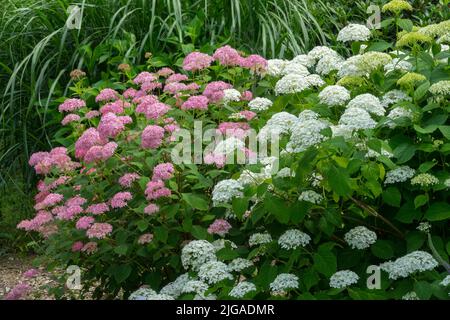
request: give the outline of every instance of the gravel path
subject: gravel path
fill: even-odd
[[[52,279],[52,275],[46,272],[43,269],[35,268],[40,272],[35,276],[29,279],[22,274],[29,269],[33,268],[32,263],[33,257],[22,257],[11,255],[0,257],[0,300],[13,289],[18,283],[27,283],[31,288],[31,292],[22,298],[27,299],[54,300],[54,298],[47,293],[46,287],[50,286],[55,283]]]

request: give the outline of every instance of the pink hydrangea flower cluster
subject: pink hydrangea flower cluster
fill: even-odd
[[[216,50],[213,55],[213,58],[218,61],[221,65],[228,66],[238,66],[249,69],[253,72],[260,74],[266,72],[268,64],[266,59],[258,55],[254,54],[247,57],[242,57],[237,50],[227,45]]]
[[[244,58],[242,58],[240,62],[240,66],[246,68],[250,69],[251,71],[259,74],[263,73],[267,70],[268,64],[267,60],[260,56],[255,54],[254,54]]]
[[[40,210],[32,219],[28,220],[24,220],[20,222],[17,226],[17,228],[22,229],[28,231],[40,231],[42,226],[52,221],[53,220],[53,216],[50,212],[42,210]]]
[[[251,101],[253,99],[253,95],[251,91],[247,90],[243,92],[242,91],[241,97],[241,101]]]
[[[125,90],[122,95],[125,99],[132,99],[136,97],[138,91],[136,89],[132,88],[129,88]]]
[[[23,276],[26,278],[33,278],[39,274],[39,271],[37,269],[33,268],[32,268],[28,270],[23,273]]]
[[[73,220],[76,216],[80,214],[84,211],[82,207],[79,205],[72,205],[70,206],[66,204],[63,206],[58,206],[52,209],[52,214],[56,215],[56,218],[60,220]]]
[[[72,112],[82,108],[86,106],[86,105],[85,101],[80,99],[74,98],[69,98],[71,99],[67,99],[61,104],[60,104],[58,108],[59,112]]]
[[[215,82],[210,82],[205,88],[202,94],[208,98],[210,102],[215,103],[219,102],[223,99],[224,93],[222,92],[226,89],[230,89],[234,87],[232,85],[222,81],[213,81]]]
[[[174,118],[168,117],[170,118],[165,118],[164,121],[165,125],[164,126],[164,130],[169,133],[171,133],[175,132],[180,128],[178,124]]]
[[[131,117],[127,116],[118,116],[115,114],[110,112],[103,115],[101,119],[97,129],[101,138],[104,139],[110,137],[114,138],[125,129],[125,124],[128,124],[132,122]]]
[[[141,245],[149,243],[153,240],[153,234],[149,233],[145,234],[144,234],[140,236],[138,240],[138,244],[142,244]]]
[[[78,115],[74,113],[69,113],[68,115],[64,117],[61,121],[61,123],[63,126],[67,125],[72,122],[76,122],[80,121],[81,117]]]
[[[77,195],[75,196],[70,198],[66,201],[65,205],[68,206],[76,206],[76,205],[80,206],[84,205],[87,201],[88,200],[84,198],[79,195]]]
[[[97,251],[98,246],[96,242],[95,242],[92,241],[85,244],[84,245],[81,249],[80,251],[89,254],[95,253],[93,252]]]
[[[140,73],[134,78],[133,82],[136,84],[141,85],[147,82],[152,82],[158,79],[157,78],[157,77],[151,73],[146,71]]]
[[[240,62],[242,58],[240,54],[239,54],[237,50],[228,45],[227,45],[217,49],[216,50],[213,55],[213,58],[218,61],[221,65],[228,66],[236,66],[240,65]]]
[[[207,110],[208,108],[208,98],[205,96],[201,95],[199,96],[191,96],[181,105],[181,109],[184,110],[196,109],[197,110]]]
[[[77,222],[76,223],[76,229],[83,230],[90,228],[90,226],[94,223],[95,219],[92,217],[88,216],[84,216],[80,218],[79,218]]]
[[[112,157],[114,154],[118,146],[118,144],[114,142],[110,142],[102,146],[94,146],[90,148],[84,157],[84,161],[87,163],[91,163],[97,161],[104,161]]]
[[[86,232],[87,237],[89,238],[93,238],[102,239],[112,233],[113,228],[111,224],[107,223],[94,223]]]
[[[87,207],[85,211],[86,213],[90,213],[96,215],[102,214],[109,211],[109,206],[105,203],[95,203],[97,204],[93,204]]]
[[[111,207],[114,208],[122,208],[126,206],[128,201],[132,199],[132,194],[129,192],[119,192],[114,195],[110,202]]]
[[[104,105],[100,108],[100,113],[103,114],[112,113],[116,114],[120,114],[124,113],[124,108],[128,108],[132,106],[131,105],[129,102],[120,100],[115,100],[117,101],[110,102]]]
[[[114,101],[118,99],[119,97],[119,95],[117,91],[110,88],[106,88],[102,90],[101,90],[98,95],[97,95],[95,100],[97,103],[99,102]]]
[[[196,71],[204,69],[209,67],[214,60],[215,59],[207,54],[206,54],[198,52],[193,52],[189,54],[188,54],[183,61],[183,69],[187,71]]]
[[[148,125],[143,131],[141,137],[141,146],[144,148],[155,149],[159,147],[162,143],[164,137],[165,129],[157,125]]]
[[[167,180],[173,177],[173,174],[175,171],[174,167],[172,163],[162,163],[157,165],[156,165],[153,170],[153,174],[152,179],[153,181],[162,180]]]
[[[141,90],[146,92],[151,91],[162,88],[162,83],[161,83],[157,81],[153,82],[146,82],[141,85]]]
[[[63,147],[58,147],[53,149],[49,152],[37,152],[32,154],[28,162],[30,166],[34,167],[37,174],[48,174],[54,167],[62,171],[71,171],[78,167],[80,163],[73,162],[67,154],[67,149]]]
[[[171,108],[169,105],[163,103],[157,102],[147,106],[145,111],[145,115],[147,119],[155,119],[155,120],[165,115]]]
[[[166,79],[166,84],[172,83],[179,82],[187,81],[189,79],[187,75],[182,74],[178,73],[175,73],[171,75]]]
[[[208,153],[210,154],[205,155],[204,160],[205,164],[213,164],[218,168],[223,168],[225,164],[226,160],[226,155],[222,154]]]
[[[247,134],[247,132],[250,128],[250,124],[243,122],[222,122],[224,123],[220,123],[217,130],[222,134],[228,136],[226,137],[230,137],[232,136],[240,139],[244,138]]]
[[[90,148],[96,145],[102,145],[106,144],[106,143],[105,139],[100,138],[100,135],[96,128],[88,128],[78,139],[75,143],[75,156],[79,159],[83,159],[86,154]]]
[[[171,194],[171,190],[167,188],[162,180],[158,180],[156,181],[152,181],[148,182],[146,187],[145,194],[147,199],[150,200],[154,200],[158,199],[162,197],[169,197]]]
[[[71,248],[72,252],[76,252],[81,251],[84,246],[83,242],[81,241],[77,241],[73,243]]]
[[[170,76],[170,75],[175,73],[171,68],[165,67],[158,70],[157,74],[162,77],[166,77]]]
[[[222,236],[222,237],[226,235],[232,227],[229,222],[223,219],[217,219],[207,228],[208,233],[212,234],[216,234]]]
[[[101,113],[99,111],[95,110],[92,110],[88,112],[85,115],[86,119],[92,119],[96,117],[100,116]]]
[[[64,197],[63,195],[56,193],[51,193],[45,197],[45,199],[35,205],[34,208],[36,210],[41,210],[55,205],[62,201],[63,201]]]
[[[31,290],[31,288],[28,284],[24,283],[19,283],[6,295],[4,299],[7,300],[18,300],[22,298],[28,294]]]
[[[120,177],[119,179],[119,183],[122,187],[129,188],[130,188],[133,182],[140,178],[140,175],[136,173],[127,173]]]
[[[159,209],[160,209],[158,205],[152,203],[148,205],[144,208],[144,213],[149,214],[147,215],[151,215],[159,211]]]
[[[248,110],[242,110],[244,111],[240,111],[239,114],[248,121],[250,121],[254,118],[255,118],[257,114],[255,112]]]
[[[181,92],[189,91],[193,92],[198,90],[199,89],[199,85],[198,84],[194,82],[189,84],[185,84],[180,82],[170,82],[172,83],[167,83],[164,87],[163,91],[169,93],[173,95],[177,95]]]

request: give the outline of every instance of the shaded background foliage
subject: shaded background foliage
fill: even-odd
[[[75,2],[67,0],[5,0],[0,3],[0,166],[0,242],[14,245],[25,243],[18,247],[24,249],[26,241],[16,237],[14,230],[17,222],[30,215],[32,202],[31,191],[35,183],[35,178],[27,163],[29,155],[35,151],[49,149],[55,141],[54,137],[61,117],[55,107],[59,102],[53,98],[64,96],[71,84],[69,74],[75,68],[82,68],[93,82],[102,80],[102,76],[123,62],[143,63],[145,52],[152,52],[161,65],[176,63],[180,53],[192,51],[193,46],[209,53],[216,47],[226,43],[245,51],[258,53],[268,58],[279,57],[291,57],[321,44],[333,44],[338,30],[349,22],[364,22],[367,16],[366,9],[371,4],[381,4],[387,1],[355,1],[337,0],[332,2],[320,0],[142,0],[83,0]],[[448,18],[448,1],[410,1],[416,10],[411,18],[419,25]],[[68,29],[65,24],[68,17],[67,9],[71,4],[83,7],[82,29]]]

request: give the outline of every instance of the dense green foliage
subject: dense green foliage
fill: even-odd
[[[80,98],[83,106],[69,109],[80,117],[56,132],[55,140],[67,148],[34,155],[33,167],[45,176],[36,199],[37,218],[21,223],[21,229],[40,232],[44,238],[40,261],[54,267],[76,264],[82,267],[84,289],[97,285],[96,296],[114,297],[122,290],[125,296],[142,284],[150,286],[135,293],[134,298],[204,298],[210,294],[218,298],[361,299],[447,299],[450,246],[448,235],[450,182],[449,170],[450,140],[448,120],[449,114],[450,79],[448,39],[450,20],[419,28],[403,15],[395,14],[383,20],[382,30],[372,31],[360,25],[339,31],[337,52],[327,47],[316,47],[306,55],[298,55],[291,61],[269,60],[268,66],[250,70],[244,65],[231,67],[221,61],[219,49],[214,54],[220,62],[209,63],[193,73],[180,58],[195,48],[187,45],[171,62],[150,56],[145,65],[122,67],[119,73],[113,63],[102,81],[90,82],[89,77],[76,81],[66,96]],[[280,133],[280,154],[273,159],[262,157],[257,165],[175,163],[161,176],[159,165],[168,165],[175,141],[155,137],[155,127],[175,123],[192,133],[195,120],[201,120],[206,128],[214,128],[228,121],[255,129],[264,141],[264,132]],[[200,88],[169,90],[170,80],[138,72],[145,70],[157,75],[165,65],[175,69],[183,64],[186,84],[195,81]],[[134,100],[125,93],[129,87],[156,94],[158,100],[172,107],[155,117],[161,105]],[[201,93],[209,98],[208,109],[192,110],[181,107],[190,96]],[[216,100],[206,91],[216,80],[227,81],[238,92],[222,92],[222,97]],[[57,161],[49,166],[47,158],[67,153],[86,167],[79,170],[67,159],[68,169]],[[367,288],[368,267],[380,267],[382,271],[380,288]],[[251,89],[255,97],[269,98],[264,108],[239,97]],[[257,110],[257,117],[236,118],[236,112]],[[99,107],[104,114],[99,121],[86,115]],[[102,213],[94,212],[89,206],[100,203],[108,209]],[[139,174],[129,184],[120,182],[127,173]],[[105,100],[105,87],[120,91]],[[95,138],[95,131],[108,133],[103,140]],[[129,103],[112,114],[104,110]],[[188,280],[196,281],[197,289],[189,289]],[[153,197],[156,184],[164,193]],[[213,48],[203,47],[202,51],[211,54]],[[149,76],[148,84],[136,79]],[[282,171],[273,170],[275,159]],[[142,89],[151,82],[155,89]],[[146,207],[156,203],[160,209]],[[56,293],[65,293],[62,285]],[[228,47],[226,52],[238,54]]]

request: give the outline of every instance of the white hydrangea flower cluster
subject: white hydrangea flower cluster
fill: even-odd
[[[413,118],[413,112],[403,107],[396,107],[391,110],[387,116],[388,119],[386,123],[387,126],[392,129],[396,127],[397,125],[395,121],[396,120],[402,118],[407,118],[412,120]]]
[[[241,93],[238,90],[234,89],[227,89],[223,90],[223,100],[226,104],[230,102],[235,101],[235,102],[239,101],[241,97]]]
[[[311,119],[307,119],[309,120],[299,121],[292,126],[290,139],[285,149],[289,152],[297,153],[305,150],[310,147],[318,144],[326,139],[326,137],[320,133],[321,131],[329,126],[326,122],[319,120]]]
[[[278,242],[281,248],[288,250],[294,250],[300,246],[304,247],[305,246],[311,241],[311,237],[307,234],[296,229],[290,229],[285,232],[279,237]]]
[[[450,178],[448,178],[444,181],[444,185],[448,188],[450,188]]]
[[[155,294],[148,297],[147,300],[156,300],[160,301],[165,300],[175,300],[175,298],[169,295],[165,294]]]
[[[355,272],[348,270],[342,270],[335,273],[331,276],[329,284],[331,288],[335,288],[340,289],[345,288],[349,286],[358,282],[359,278],[359,277]]]
[[[240,272],[245,269],[250,267],[253,266],[253,262],[247,259],[241,258],[234,258],[228,265],[228,270],[231,272]]]
[[[237,180],[240,184],[244,186],[247,185],[258,185],[262,183],[268,178],[271,176],[267,176],[264,172],[256,173],[258,172],[253,172],[247,169],[244,169]]]
[[[364,76],[368,73],[359,68],[359,60],[361,57],[361,55],[356,55],[350,57],[341,63],[337,74],[338,78],[342,78],[345,76]]]
[[[368,41],[371,35],[371,33],[369,29],[365,26],[360,24],[350,24],[345,27],[339,31],[338,35],[337,40],[342,42],[361,41]]]
[[[272,238],[270,234],[266,232],[267,233],[256,233],[251,235],[249,239],[249,244],[252,248],[254,246],[267,244],[271,242],[272,242]]]
[[[439,183],[439,179],[432,175],[428,173],[421,173],[411,179],[411,184],[414,185],[419,185],[422,187],[427,187],[435,185]]]
[[[447,275],[440,283],[440,285],[446,287],[450,285],[450,275]]]
[[[331,85],[326,87],[320,92],[318,96],[321,104],[325,104],[332,107],[333,106],[341,106],[345,104],[349,99],[350,101],[350,92],[344,87],[337,85]]]
[[[353,107],[351,108],[347,108],[341,116],[339,120],[339,125],[345,126],[349,129],[354,130],[360,130],[371,129],[376,128],[377,122],[371,118],[370,114],[365,110],[361,108],[357,107]]]
[[[245,143],[242,140],[235,137],[229,137],[224,140],[222,140],[216,145],[213,153],[217,155],[226,155],[234,153],[237,150],[241,150],[245,147]]]
[[[410,97],[404,92],[400,90],[395,89],[388,92],[383,95],[381,102],[382,106],[386,108],[391,105],[395,104],[402,101],[412,101],[412,98]]]
[[[237,180],[231,179],[227,179],[219,182],[214,186],[212,193],[212,197],[213,205],[216,206],[223,204],[228,204],[233,198],[238,197],[242,197],[243,195],[242,190],[243,192],[243,187]]]
[[[308,54],[308,56],[316,61],[320,60],[320,59],[326,55],[338,55],[338,53],[334,50],[328,47],[324,46],[315,46]]]
[[[353,228],[347,232],[344,236],[344,238],[347,243],[353,249],[358,249],[360,250],[368,248],[377,241],[377,237],[376,233],[370,230],[364,226],[358,226]]]
[[[177,298],[183,293],[183,289],[185,286],[190,280],[189,274],[185,272],[185,274],[180,275],[175,281],[171,282],[166,285],[160,290],[160,294],[170,295],[171,296],[175,298]]]
[[[280,112],[273,115],[267,122],[264,127],[262,127],[258,133],[258,138],[262,143],[274,139],[279,139],[279,136],[283,134],[288,134],[291,130],[292,126],[298,121],[297,117],[287,112]]]
[[[202,281],[198,280],[191,280],[186,282],[181,291],[183,293],[194,293],[202,295],[204,295],[205,291],[209,288],[208,284]]]
[[[232,248],[235,249],[237,248],[237,245],[233,242],[229,240],[221,238],[216,240],[211,243],[213,246],[216,252],[224,248],[228,245]]]
[[[329,74],[333,71],[337,71],[340,69],[341,65],[344,61],[344,60],[341,56],[337,55],[324,55],[317,63],[315,70],[318,74],[323,76]]]
[[[369,51],[361,55],[359,59],[358,60],[358,67],[362,72],[371,73],[371,72],[380,68],[388,64],[392,61],[392,57],[388,54],[386,53],[373,51]]]
[[[384,66],[385,73],[387,74],[391,72],[396,70],[405,71],[412,71],[413,65],[409,62],[405,60],[402,60],[398,58],[393,58],[392,61]]]
[[[429,92],[434,95],[439,95],[443,96],[450,95],[450,80],[442,80],[433,84],[429,87]]]
[[[355,97],[351,100],[349,102],[346,108],[360,108],[365,110],[370,113],[378,116],[382,116],[385,114],[385,110],[381,103],[379,99],[373,95],[368,93],[364,93],[366,94],[361,94]]]
[[[353,135],[353,130],[344,125],[332,125],[330,127],[332,131],[332,136],[335,137],[341,136],[345,138],[346,139],[351,139]]]
[[[285,66],[282,72],[283,75],[296,74],[296,75],[305,76],[309,75],[310,73],[306,66],[300,63],[292,61],[289,61]]]
[[[401,299],[404,300],[420,300],[416,293],[417,292],[412,291],[410,292],[409,292],[404,295],[403,295]]]
[[[305,54],[300,54],[293,58],[292,61],[293,63],[297,63],[303,65],[308,68],[312,68],[315,65],[316,61],[314,58],[309,55]]]
[[[412,178],[415,174],[415,170],[405,165],[406,166],[401,166],[386,173],[386,177],[384,183],[384,185],[397,183],[404,182]]]
[[[422,232],[428,233],[431,229],[431,224],[428,222],[421,222],[416,229]]]
[[[233,278],[232,274],[229,272],[226,264],[220,261],[209,261],[200,266],[198,273],[198,276],[201,280],[206,282],[211,285],[215,284],[223,280],[228,279],[232,280]]]
[[[304,201],[309,202],[315,204],[320,204],[323,200],[323,196],[316,192],[312,190],[304,190],[299,196],[298,200],[300,201]]]
[[[242,298],[248,293],[257,290],[255,285],[253,283],[245,281],[243,281],[239,283],[234,287],[232,289],[229,293],[229,296],[235,298]]]
[[[293,172],[290,168],[286,167],[281,169],[276,173],[276,177],[281,178],[286,178],[295,177],[295,172]]]
[[[269,286],[272,292],[272,295],[284,295],[286,291],[292,290],[293,289],[297,289],[299,285],[299,280],[297,276],[293,274],[285,273],[281,273],[275,278],[273,282],[271,282]]]
[[[267,65],[268,64],[266,73],[271,76],[277,77],[282,75],[283,73],[284,68],[287,63],[287,61],[286,60],[278,59],[271,59],[267,61]]]
[[[312,184],[310,185],[315,188],[320,187],[323,180],[323,176],[320,174],[316,172],[313,172],[309,178],[308,177],[308,181]]]
[[[136,290],[137,291],[132,292],[128,298],[128,300],[151,300],[148,298],[157,294],[153,289],[144,287],[142,287]]]
[[[313,74],[309,75],[304,75],[295,73],[291,73],[286,75],[279,80],[277,82],[275,86],[275,94],[277,95],[284,94],[288,94],[299,93],[314,86],[320,86],[324,84],[324,81],[317,75]]]
[[[384,263],[380,265],[380,268],[385,271],[389,274],[389,278],[395,280],[401,278],[405,278],[417,272],[422,272],[426,271],[431,270],[438,266],[438,262],[434,259],[432,255],[427,252],[423,251],[414,251],[410,253],[393,261],[389,261]]]
[[[217,260],[216,253],[215,255],[216,250],[212,244],[205,240],[193,240],[183,247],[181,257],[182,264],[185,269],[191,269],[197,272],[201,266],[208,262]]]
[[[248,103],[250,110],[257,112],[265,111],[271,107],[273,103],[272,101],[266,98],[256,97],[258,98],[256,98],[252,100]]]
[[[376,158],[380,157],[380,153],[369,148],[365,156],[367,158]],[[394,155],[390,152],[384,149],[381,149],[381,155],[382,155],[388,158],[392,158]]]

